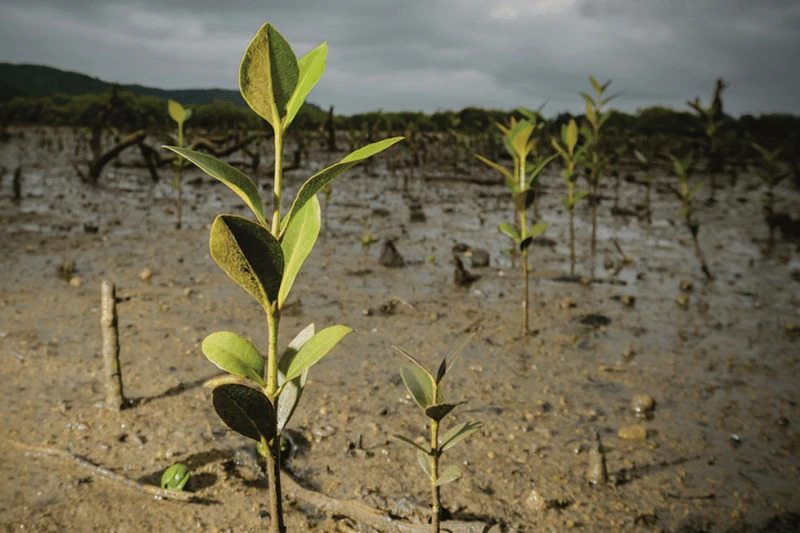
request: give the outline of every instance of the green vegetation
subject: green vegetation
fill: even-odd
[[[192,114],[191,109],[186,109],[179,103],[173,100],[168,100],[168,113],[177,125],[177,131],[176,144],[178,148],[184,148],[184,122],[190,118]],[[182,170],[185,163],[185,159],[177,158],[174,164],[174,169],[176,174],[176,178],[173,185],[177,192],[177,214],[176,229],[181,229],[182,223],[182,195],[183,191],[182,186],[183,171]]]
[[[192,475],[188,467],[182,463],[176,463],[166,469],[162,476],[160,485],[162,489],[182,491]]]
[[[577,203],[589,193],[585,190],[575,191],[577,179],[575,168],[582,157],[585,145],[576,150],[578,139],[578,126],[574,120],[570,120],[568,124],[561,126],[561,144],[555,138],[550,142],[562,159],[562,176],[567,185],[567,196],[563,199],[563,204],[569,213],[570,257],[570,272],[574,276],[575,256],[574,211]]]
[[[435,376],[410,354],[395,346],[395,348],[413,363],[402,368],[401,375],[404,385],[416,403],[424,412],[430,423],[429,445],[422,445],[409,438],[399,435],[393,435],[393,437],[415,448],[420,466],[429,479],[432,497],[431,531],[436,533],[440,531],[441,508],[440,499],[440,487],[457,480],[462,476],[460,468],[455,465],[440,468],[440,459],[443,453],[457,444],[480,428],[482,424],[478,422],[465,422],[451,428],[441,440],[439,436],[439,427],[442,420],[463,402],[449,403],[444,400],[441,382],[449,369],[446,356],[441,362]]]
[[[766,223],[768,227],[768,240],[765,254],[769,255],[774,248],[775,244],[776,215],[775,210],[776,205],[775,186],[789,174],[780,170],[777,159],[781,152],[780,148],[771,151],[754,142],[750,144],[757,152],[760,158],[758,165],[758,170],[757,174],[763,185],[766,189],[761,198]]]
[[[321,211],[317,193],[349,168],[398,142],[401,138],[391,138],[365,146],[309,178],[301,187],[285,217],[282,208],[283,144],[287,129],[299,112],[307,95],[321,77],[325,67],[327,44],[323,43],[298,59],[283,36],[269,24],[264,24],[248,46],[240,66],[239,83],[242,95],[254,112],[269,123],[273,131],[275,155],[272,212],[269,217],[255,184],[245,175],[221,160],[203,153],[177,147],[168,147],[232,189],[252,211],[256,221],[236,215],[218,215],[210,229],[210,249],[212,257],[221,269],[256,300],[265,312],[269,338],[266,361],[256,346],[240,335],[227,331],[212,333],[202,342],[202,350],[210,361],[230,374],[219,379],[212,393],[212,403],[219,417],[233,430],[259,443],[266,454],[270,493],[271,532],[278,533],[285,531],[282,508],[280,482],[281,434],[292,415],[303,392],[310,367],[320,361],[352,329],[336,324],[316,333],[313,323],[299,333],[281,355],[278,348],[280,315],[299,270],[313,248],[321,227]]]
[[[691,175],[694,163],[693,154],[694,153],[690,152],[682,158],[677,158],[670,153],[669,156],[673,163],[674,171],[679,178],[680,182],[680,187],[678,194],[682,203],[681,216],[690,232],[692,237],[695,249],[696,255],[701,264],[701,268],[703,272],[709,280],[714,279],[706,263],[698,241],[699,223],[694,216],[696,209],[693,202],[693,198],[703,185],[702,181],[694,183],[690,183]]]
[[[510,191],[518,220],[518,227],[503,222],[499,227],[500,231],[507,235],[521,252],[523,291],[522,305],[523,335],[529,335],[529,293],[528,250],[533,240],[545,231],[547,224],[543,222],[536,222],[532,227],[528,227],[528,210],[536,198],[534,182],[547,165],[554,159],[555,155],[545,158],[539,157],[537,149],[539,138],[533,134],[541,129],[537,127],[537,114],[525,111],[529,118],[518,121],[512,117],[510,128],[497,124],[503,135],[504,144],[513,161],[513,168],[511,172],[501,165],[478,154],[474,154],[479,160],[498,171],[504,176],[506,185]],[[533,153],[533,163],[529,168],[528,157]]]

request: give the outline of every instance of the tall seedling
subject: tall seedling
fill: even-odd
[[[401,377],[408,391],[430,422],[430,438],[428,446],[420,445],[413,440],[400,435],[394,435],[395,438],[415,448],[417,453],[418,463],[429,479],[432,496],[432,509],[431,532],[436,533],[440,531],[441,506],[440,499],[440,487],[459,479],[462,474],[459,466],[451,465],[445,468],[440,468],[440,459],[443,453],[482,427],[481,422],[465,422],[451,428],[441,440],[439,436],[439,424],[455,407],[464,402],[448,403],[444,400],[441,383],[447,372],[447,358],[443,359],[435,376],[412,356],[399,348],[394,347],[413,363],[401,369]]]
[[[618,94],[604,97],[605,91],[610,84],[610,80],[601,85],[594,77],[590,76],[590,81],[595,93],[594,97],[584,92],[579,93],[585,101],[585,113],[586,121],[580,129],[581,135],[584,139],[585,148],[581,162],[588,170],[586,178],[589,185],[592,217],[591,251],[594,255],[596,247],[597,205],[599,197],[599,186],[605,171],[608,167],[610,162],[608,154],[602,151],[600,131],[605,122],[610,118],[612,111],[603,111],[603,107]]]
[[[574,227],[574,210],[578,202],[589,193],[585,190],[575,190],[577,178],[575,167],[582,157],[585,145],[576,150],[578,139],[578,127],[574,119],[570,119],[568,125],[562,125],[561,134],[561,145],[556,139],[552,139],[552,144],[562,159],[562,175],[567,185],[567,196],[563,199],[563,204],[569,213],[570,257],[570,273],[574,276],[575,260]]]
[[[725,164],[720,133],[723,123],[723,110],[722,93],[729,85],[721,78],[716,81],[713,100],[711,106],[707,108],[701,105],[700,99],[696,97],[694,101],[688,101],[687,104],[695,110],[703,123],[707,143],[708,169],[710,177],[711,189],[709,201],[714,202],[717,186],[717,175],[724,171]]]
[[[317,193],[347,169],[401,140],[397,138],[382,140],[355,151],[309,178],[300,188],[285,217],[281,210],[283,144],[286,131],[325,68],[327,45],[323,43],[298,59],[283,36],[269,24],[264,24],[247,48],[240,67],[239,82],[241,92],[250,107],[270,124],[274,131],[275,156],[272,215],[265,213],[263,201],[253,181],[235,168],[209,155],[178,147],[168,147],[232,189],[253,212],[256,221],[240,216],[225,214],[216,217],[210,231],[210,255],[228,276],[250,294],[265,311],[269,337],[266,362],[257,347],[236,333],[224,331],[213,333],[202,342],[202,350],[210,361],[232,375],[219,380],[212,392],[212,404],[223,422],[235,431],[261,444],[266,453],[271,503],[270,532],[285,532],[281,502],[280,477],[280,436],[293,413],[304,389],[309,369],[333,348],[352,329],[341,325],[332,326],[315,333],[312,325],[302,330],[281,354],[278,347],[278,330],[281,312],[300,268],[311,251],[320,231],[321,215]]]
[[[168,112],[170,116],[177,124],[177,135],[176,140],[178,148],[184,148],[184,122],[190,118],[192,114],[192,109],[186,109],[179,103],[173,100],[168,100]],[[186,162],[179,158],[175,160],[174,169],[177,178],[173,182],[173,187],[177,192],[177,201],[176,208],[177,212],[176,229],[181,229],[182,225],[182,190],[183,168]]]
[[[528,249],[534,239],[546,230],[547,224],[543,222],[537,222],[529,228],[527,211],[533,203],[536,195],[533,187],[534,181],[542,171],[555,157],[541,158],[535,156],[534,166],[528,167],[528,156],[532,153],[537,155],[536,148],[538,138],[532,137],[536,129],[535,116],[532,115],[532,120],[525,119],[518,122],[512,118],[510,129],[498,124],[504,135],[503,140],[507,150],[512,157],[513,168],[511,172],[500,164],[489,160],[478,154],[474,154],[478,159],[502,174],[512,195],[512,200],[519,223],[519,230],[509,223],[504,223],[499,226],[500,231],[507,235],[521,252],[523,291],[522,308],[523,334],[529,334],[529,280]]]
[[[774,188],[779,183],[787,176],[787,172],[782,172],[778,166],[777,159],[781,152],[781,147],[771,151],[752,141],[751,145],[758,153],[760,157],[759,168],[757,175],[766,188],[761,198],[766,223],[768,227],[768,238],[767,247],[765,251],[767,256],[771,253],[775,245],[775,209],[776,201]]]
[[[685,157],[679,159],[670,154],[669,156],[673,163],[674,170],[680,180],[680,188],[679,193],[682,203],[681,215],[685,224],[691,233],[697,257],[701,264],[701,269],[708,279],[714,279],[706,263],[698,240],[699,224],[694,217],[696,209],[693,203],[693,198],[702,186],[703,182],[690,183],[690,178],[693,162],[693,155],[690,151]]]

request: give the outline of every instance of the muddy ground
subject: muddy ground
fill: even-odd
[[[442,489],[443,504],[454,519],[479,521],[511,531],[800,531],[800,380],[800,256],[796,244],[781,239],[770,258],[760,252],[766,233],[754,176],[742,170],[736,185],[719,190],[716,205],[700,205],[700,239],[715,279],[707,282],[700,269],[675,196],[664,187],[676,179],[662,172],[656,176],[652,224],[636,216],[611,216],[613,179],[606,179],[599,214],[598,249],[594,268],[589,253],[589,203],[577,211],[577,275],[596,278],[589,284],[564,280],[569,271],[568,227],[558,169],[545,172],[542,211],[551,245],[532,246],[531,336],[520,336],[520,278],[496,225],[511,220],[511,203],[500,177],[469,163],[456,168],[429,162],[402,185],[409,169],[387,170],[388,157],[358,167],[336,182],[324,216],[328,225],[299,277],[280,325],[282,345],[311,321],[319,328],[341,322],[356,330],[312,370],[307,390],[290,425],[297,447],[287,466],[301,483],[337,499],[353,499],[413,521],[425,522],[429,493],[412,450],[390,436],[426,437],[425,419],[407,395],[398,374],[404,360],[390,345],[396,344],[432,366],[472,334],[445,383],[445,398],[465,401],[444,424],[480,420],[484,428],[444,457],[462,467],[464,478]],[[1,435],[16,442],[65,450],[141,483],[157,484],[163,469],[180,460],[195,473],[187,487],[201,503],[158,500],[97,475],[69,460],[26,453],[4,440],[0,452],[0,522],[7,531],[258,531],[268,526],[266,487],[254,464],[252,442],[226,429],[213,411],[204,381],[220,373],[200,352],[202,338],[216,330],[233,330],[266,347],[266,326],[257,304],[216,266],[208,254],[208,226],[218,212],[247,214],[244,206],[226,187],[193,169],[187,171],[185,229],[174,231],[174,200],[168,169],[154,186],[145,170],[128,165],[138,154],[131,152],[107,168],[97,188],[80,182],[71,167],[76,139],[73,131],[17,129],[0,150],[0,353]],[[124,392],[136,405],[117,414],[102,408],[104,396],[99,317],[100,283],[106,278],[117,285]],[[354,521],[293,501],[285,502],[289,531],[367,531]],[[465,267],[480,278],[466,288],[454,285],[453,246],[459,242],[490,252],[489,267]],[[362,253],[363,216],[375,236],[392,239],[408,264],[400,269],[380,266],[381,241]],[[585,480],[595,431],[600,432],[610,482],[594,487]],[[320,150],[306,167],[285,175],[290,196],[308,175],[334,158]],[[621,206],[631,209],[645,197],[642,184],[623,182]],[[636,417],[629,406],[639,393],[656,400],[651,419]],[[800,193],[784,183],[782,211],[798,213]],[[21,200],[13,201],[12,173],[22,163]],[[425,221],[411,221],[411,204],[420,204]],[[74,272],[60,277],[58,269],[74,261]],[[623,264],[613,238],[633,262]],[[681,293],[689,296],[685,309],[675,301]]]

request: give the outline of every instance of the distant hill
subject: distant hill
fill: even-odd
[[[109,91],[113,83],[83,74],[39,65],[0,63],[0,103],[7,102],[16,97],[45,97],[60,93],[74,95],[103,93]],[[185,105],[196,105],[209,104],[215,101],[228,101],[242,107],[247,107],[238,90],[218,89],[194,89],[166,90],[134,84],[120,85],[120,89],[140,95],[146,95],[175,100]]]

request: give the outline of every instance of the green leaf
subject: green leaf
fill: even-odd
[[[528,183],[532,184],[535,179],[539,176],[546,166],[550,164],[557,156],[557,154],[553,154],[548,157],[538,162],[535,167],[529,170],[529,178]]]
[[[511,224],[505,223],[499,224],[499,230],[510,238],[511,238],[513,242],[518,244],[522,240],[517,230]]]
[[[170,99],[168,102],[168,113],[173,120],[180,125],[188,118],[186,111],[182,105],[176,101]]]
[[[278,363],[278,385],[283,387],[277,401],[277,426],[278,432],[282,432],[295,410],[298,404],[306,383],[308,372],[307,370],[287,383],[285,378],[290,364],[299,350],[315,334],[315,327],[313,323],[305,328],[290,342]]]
[[[232,332],[226,331],[218,331],[207,336],[202,343],[201,348],[207,359],[223,370],[235,375],[251,379],[262,387],[266,387],[263,380],[264,370],[264,359],[256,347],[246,339]]]
[[[552,139],[551,142],[552,145],[565,161],[569,161],[569,156],[567,153],[555,139]]]
[[[463,475],[459,467],[455,465],[448,465],[440,474],[435,484],[438,486],[440,486],[456,481]]]
[[[445,357],[440,364],[439,369],[438,367],[436,378],[435,376],[435,381],[437,384],[441,383],[441,380],[445,377],[447,369],[447,358]]]
[[[302,346],[291,360],[286,372],[286,379],[291,380],[299,376],[323,357],[345,336],[353,331],[351,328],[340,325],[336,325],[324,329],[314,335],[306,342]]]
[[[594,129],[599,129],[598,127],[597,116],[595,111],[593,107],[587,102],[585,107],[585,111],[586,117]]]
[[[576,204],[582,199],[587,196],[588,192],[588,191],[584,190],[580,190],[576,192],[574,196],[574,203]]]
[[[395,434],[392,437],[405,443],[410,445],[415,448],[419,451],[429,456],[431,451],[421,446],[412,440],[405,437],[401,435]]]
[[[524,251],[526,249],[531,245],[533,241],[532,237],[529,236],[524,238],[519,242],[518,248],[519,246],[520,251]]]
[[[541,235],[545,231],[549,224],[545,222],[539,222],[534,225],[528,230],[527,237],[535,238]]]
[[[218,215],[215,220],[210,231],[210,255],[225,273],[264,306],[277,300],[284,268],[284,259],[280,244],[264,227],[243,217],[232,215]]]
[[[339,175],[359,162],[384,150],[403,139],[403,137],[394,137],[367,145],[353,152],[335,164],[319,172],[307,180],[299,190],[295,199],[286,218],[287,227],[292,218],[296,215],[303,206],[324,187],[331,183]]]
[[[646,157],[638,150],[633,150],[633,153],[636,158],[643,164],[647,164],[648,162]]]
[[[319,234],[321,226],[321,211],[318,199],[315,195],[289,222],[281,238],[281,246],[285,260],[283,278],[278,297],[278,307],[282,308],[297,275],[301,267],[311,251]]]
[[[267,22],[259,30],[247,48],[240,66],[239,83],[241,93],[248,105],[260,116],[269,122],[276,131],[282,131],[281,119],[287,115],[287,104],[294,93],[298,83],[299,69],[296,57],[287,41],[274,27]]]
[[[174,146],[163,146],[166,148],[189,160],[210,176],[221,181],[236,193],[254,213],[259,223],[267,227],[263,207],[263,201],[255,184],[243,173],[219,159],[208,154]]]
[[[690,189],[688,193],[687,198],[690,199],[694,196],[699,189],[703,186],[705,182],[704,181],[700,181],[693,185]]]
[[[522,212],[526,211],[534,202],[535,198],[535,192],[531,189],[526,189],[520,192],[519,192],[512,197],[512,201],[517,211]]]
[[[569,154],[573,154],[576,145],[578,140],[578,128],[576,122],[572,118],[566,128],[565,139],[565,143],[567,147]]]
[[[315,48],[297,60],[297,64],[299,71],[298,82],[293,94],[287,103],[287,114],[284,120],[283,126],[285,130],[291,123],[303,104],[308,94],[320,79],[325,69],[325,63],[327,55],[327,43],[323,42]]]
[[[450,429],[445,435],[441,442],[440,451],[443,452],[450,448],[482,427],[482,423],[478,422],[465,422]]]
[[[526,120],[521,120],[512,128],[509,134],[509,140],[514,151],[520,158],[524,158],[527,154],[527,146],[534,127],[532,123]]]
[[[408,365],[401,369],[401,376],[406,388],[419,406],[424,410],[433,404],[434,390],[434,381],[431,375],[423,369],[417,366],[412,366]]]
[[[262,392],[243,385],[227,384],[216,387],[212,392],[212,403],[217,414],[228,427],[248,438],[259,441],[263,438],[268,441],[275,437],[275,415],[272,406]]]
[[[605,87],[600,85],[600,84],[593,76],[589,76],[590,82],[595,91],[599,94],[600,94],[604,91]]]
[[[579,92],[580,96],[584,99],[587,105],[587,109],[590,106],[595,107],[596,103],[593,97],[588,94],[584,92]]]
[[[431,461],[432,459],[428,453],[424,453],[418,449],[417,453],[417,457],[418,463],[422,470],[425,472],[429,479],[431,479]]]
[[[426,408],[425,411],[426,416],[431,419],[436,421],[440,421],[456,407],[461,404],[466,402],[460,402],[455,404],[444,403],[436,405],[432,405]]]
[[[510,171],[501,165],[490,160],[479,154],[474,154],[475,157],[482,162],[487,165],[501,173],[506,179],[506,182],[513,181],[513,177]]]
[[[571,199],[567,196],[562,199],[562,205],[568,210],[572,210],[574,206],[574,202],[571,202]]]

